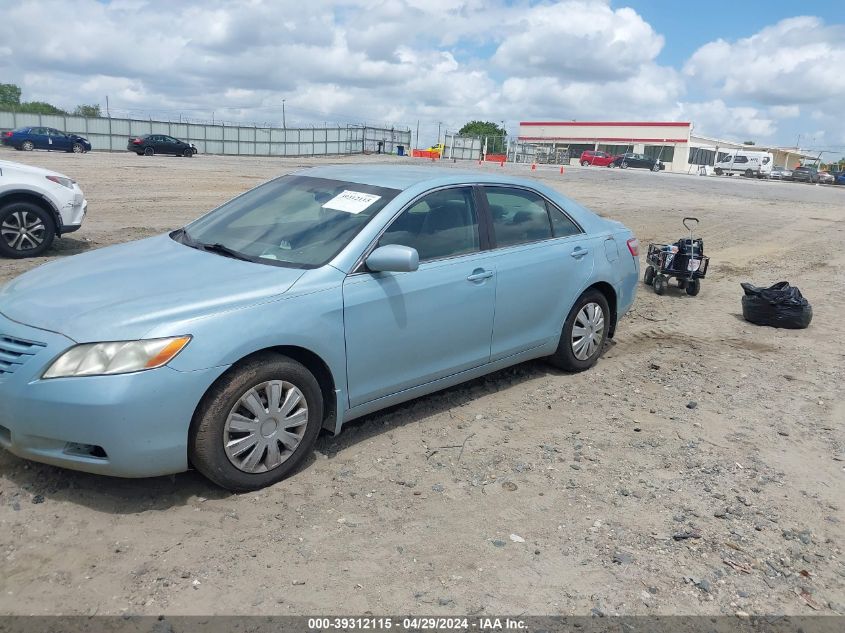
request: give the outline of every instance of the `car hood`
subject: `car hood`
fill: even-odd
[[[252,263],[194,249],[176,242],[166,235],[147,239],[105,248],[49,263],[19,276],[0,290],[0,313],[17,322],[62,334],[78,342],[113,340],[131,340],[143,337],[155,327],[265,302],[285,293],[305,270]]]
[[[19,172],[35,175],[52,176],[59,176],[64,178],[68,177],[58,172],[11,161],[0,160],[0,170],[6,171],[8,170],[11,176],[12,170]]]

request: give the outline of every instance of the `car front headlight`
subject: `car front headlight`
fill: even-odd
[[[60,176],[52,175],[47,175],[46,178],[51,181],[67,188],[72,189],[75,181],[69,178]]]
[[[43,375],[44,379],[78,376],[113,375],[142,371],[157,368],[165,365],[178,355],[191,340],[190,336],[130,341],[83,344],[74,346],[55,360]]]

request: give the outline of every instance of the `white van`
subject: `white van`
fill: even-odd
[[[759,151],[738,150],[730,153],[714,165],[714,171],[717,175],[728,174],[726,175],[740,174],[750,177],[756,177],[761,178],[766,177],[771,173],[773,165],[773,154],[769,152]]]

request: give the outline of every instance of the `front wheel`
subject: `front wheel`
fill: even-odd
[[[628,165],[627,162],[624,161],[620,163],[620,168],[625,169],[629,166]]]
[[[646,269],[644,273],[643,281],[645,285],[652,285],[655,279],[656,271],[653,266],[649,265]]]
[[[660,165],[656,163],[651,167],[651,171],[656,172],[660,171]]]
[[[654,280],[653,287],[655,294],[660,295],[664,295],[668,287],[668,278],[663,275],[657,275]]]
[[[12,258],[20,258],[38,256],[48,249],[52,244],[55,234],[55,225],[50,213],[37,205],[27,202],[12,202],[0,208],[0,255]]]
[[[84,152],[84,147],[79,143],[75,143],[72,145],[71,152],[79,154]]]
[[[186,148],[183,152],[183,156],[188,158],[193,157],[193,152],[190,148]]]
[[[589,166],[590,163],[586,160],[582,160],[584,161],[581,161],[581,165],[585,167],[588,166]]]
[[[699,279],[693,279],[688,282],[686,286],[686,290],[687,294],[691,296],[695,296],[699,294],[701,284]]]
[[[313,374],[301,364],[285,356],[266,354],[247,361],[227,373],[209,390],[195,413],[189,437],[189,455],[192,463],[202,474],[221,487],[237,492],[252,491],[274,484],[286,477],[310,454],[322,425],[323,402],[319,385]]]
[[[549,359],[552,364],[564,370],[576,372],[587,370],[595,364],[602,353],[610,325],[610,313],[607,300],[603,294],[597,290],[588,290],[580,296],[573,306],[564,324],[558,348]]]
[[[715,168],[714,171],[715,174],[719,176],[720,176],[723,174],[723,170],[720,168]]]

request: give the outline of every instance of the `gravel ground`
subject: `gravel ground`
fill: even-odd
[[[288,480],[258,493],[230,496],[194,473],[147,480],[113,480],[26,462],[0,451],[0,612],[19,614],[311,614],[315,613],[558,614],[820,614],[845,613],[843,380],[845,287],[845,188],[603,169],[505,167],[469,164],[468,168],[518,173],[542,179],[600,213],[630,225],[642,242],[675,240],[682,235],[681,216],[698,215],[712,265],[698,298],[673,289],[661,298],[642,285],[634,309],[620,324],[614,344],[591,372],[568,376],[541,362],[529,362],[351,423],[339,437],[322,436],[310,465]],[[243,157],[141,158],[131,154],[63,155],[5,151],[0,157],[55,169],[80,181],[91,208],[83,230],[59,241],[48,258],[0,262],[0,283],[47,260],[170,230],[266,179],[318,161]],[[814,305],[814,321],[808,330],[790,331],[752,326],[741,318],[741,280],[765,285],[784,279],[798,286]],[[354,157],[343,161],[376,163],[385,157]]]

